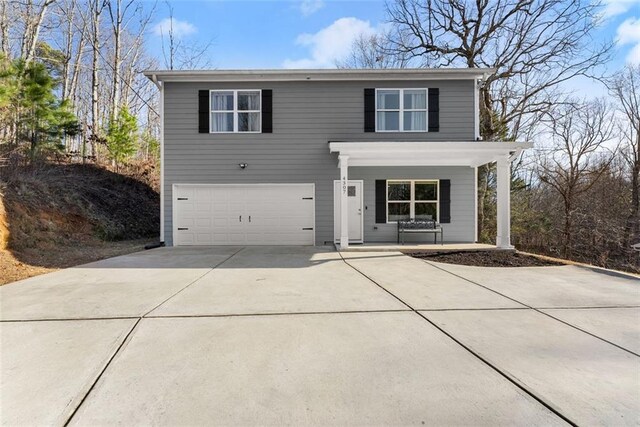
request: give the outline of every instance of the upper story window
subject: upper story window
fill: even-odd
[[[210,109],[211,113],[210,130],[211,133],[221,133],[250,132],[257,133],[261,132],[261,90],[212,90],[210,93]]]
[[[427,132],[427,89],[376,89],[376,132]]]

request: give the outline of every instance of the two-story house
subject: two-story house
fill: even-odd
[[[148,71],[144,73],[161,91],[161,241],[169,245],[318,245],[338,243],[341,249],[351,244],[396,241],[396,224],[399,219],[434,219],[443,225],[445,242],[475,242],[477,238],[477,166],[497,161],[498,247],[510,247],[509,213],[510,163],[514,156],[531,145],[523,143],[479,141],[479,86],[487,69],[404,69],[400,70],[278,70]]]

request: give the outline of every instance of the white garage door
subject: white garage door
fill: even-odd
[[[240,184],[236,185],[174,185],[174,245],[314,245],[314,223],[315,213],[314,184]]]

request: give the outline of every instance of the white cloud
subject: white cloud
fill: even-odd
[[[345,17],[337,20],[330,25],[313,34],[306,33],[299,35],[295,43],[309,48],[309,58],[294,60],[288,59],[283,62],[283,67],[288,68],[321,68],[334,67],[336,62],[346,59],[350,52],[354,41],[361,35],[373,35],[377,30],[367,21],[360,20],[353,17]]]
[[[311,15],[319,10],[324,7],[324,0],[302,0],[299,5],[299,9],[303,16],[307,16]]]
[[[629,10],[635,5],[640,5],[640,0],[605,0],[603,3],[604,8],[603,15],[605,18],[609,18],[615,16],[626,13]]]
[[[617,28],[617,42],[621,47],[630,44],[633,46],[627,56],[627,62],[638,64],[640,64],[640,18],[628,18]]]
[[[166,18],[155,24],[153,28],[153,33],[158,36],[162,35],[167,36],[172,28],[175,37],[180,37],[192,34],[197,32],[197,28],[193,25],[187,21],[183,21],[173,18]]]

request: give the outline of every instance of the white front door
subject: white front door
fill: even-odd
[[[363,180],[349,180],[347,189],[348,197],[348,214],[349,222],[348,227],[349,241],[353,243],[362,243],[363,241],[363,187]],[[339,243],[341,230],[340,223],[340,209],[341,205],[340,188],[340,180],[334,181],[334,241]]]
[[[314,226],[315,210],[314,184],[239,184],[235,185],[177,184],[174,188],[174,245],[313,245],[315,239]]]

